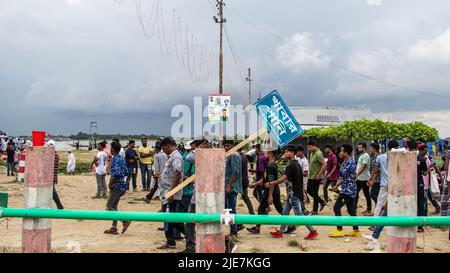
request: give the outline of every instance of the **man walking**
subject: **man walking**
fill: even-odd
[[[242,172],[242,195],[241,193],[242,198],[248,209],[250,215],[251,214],[255,214],[253,206],[250,199],[248,195],[249,180],[248,171],[248,161],[247,156],[243,153],[243,149],[242,148],[238,150],[238,151],[241,158]]]
[[[61,210],[64,209],[64,208],[61,202],[58,194],[56,190],[56,185],[58,184],[59,164],[59,155],[55,150],[54,155],[54,166],[53,193],[53,199],[57,207],[57,209]],[[55,147],[55,141],[53,140],[49,140],[47,144],[48,147]]]
[[[159,140],[155,145],[155,149],[154,170],[154,183],[149,193],[146,195],[145,200],[148,203],[150,203],[154,196],[157,192],[159,187],[159,182],[165,166],[166,162],[168,159],[167,155],[161,150],[161,143]]]
[[[252,170],[249,172],[252,172],[256,174],[256,181],[259,181],[264,178],[267,163],[264,154],[261,150],[261,144],[256,144],[255,146],[256,166],[256,170]],[[256,199],[257,199],[259,203],[262,197],[262,189],[263,191],[262,185],[256,185],[254,189],[253,194]]]
[[[295,160],[296,151],[296,147],[293,145],[288,145],[285,150],[285,158],[290,162],[284,173],[282,177],[274,181],[266,183],[265,186],[267,189],[273,186],[286,182],[286,186],[288,197],[283,209],[283,215],[289,215],[291,210],[294,210],[295,215],[299,216],[303,216],[300,201],[302,197],[303,193],[303,172],[297,160]],[[313,240],[318,236],[318,232],[310,225],[306,225],[307,229],[309,230],[309,234],[305,238],[305,240]],[[281,238],[286,230],[286,225],[281,225],[279,230],[271,233],[271,235],[277,238]]]
[[[425,157],[426,154],[423,148],[422,150],[417,156],[417,183],[418,181],[417,190],[417,216],[426,216],[426,206],[425,185],[423,177],[427,175],[428,169]],[[408,141],[409,151],[413,152],[417,152],[417,143],[413,141]],[[424,232],[423,226],[419,226],[417,232]]]
[[[427,146],[422,144],[420,148],[424,150],[428,171],[426,176],[424,176],[425,192],[427,198],[435,208],[435,212],[432,214],[440,214],[440,212],[441,208],[439,203],[433,195],[432,191],[431,190],[431,182],[432,174],[436,176],[435,167],[437,170],[435,161],[429,154],[429,150]],[[425,203],[427,203],[426,207],[427,213],[428,215],[428,202]],[[438,169],[439,175],[440,177],[441,175]]]
[[[372,207],[370,194],[370,190],[368,184],[369,179],[370,181],[370,157],[367,151],[367,147],[366,143],[358,143],[358,151],[360,155],[357,161],[356,175],[357,181],[357,190],[355,202],[355,210],[357,214],[359,194],[362,188],[367,204],[367,208],[362,214],[366,216],[370,216],[372,215],[371,211]]]
[[[377,206],[377,202],[380,189],[380,171],[379,173],[380,168],[379,164],[377,161],[377,159],[380,154],[379,149],[380,151],[380,145],[377,143],[372,143],[370,147],[370,169],[371,177],[367,185],[370,189],[370,196],[375,203],[375,206]]]
[[[166,194],[180,184],[183,180],[183,159],[180,152],[178,151],[176,142],[170,137],[166,137],[161,142],[161,147],[163,151],[168,157],[165,167],[161,175],[160,187],[160,193],[163,198],[162,203],[163,203],[164,211],[169,212],[178,212],[177,208],[179,209],[178,203],[182,200],[183,194],[183,190],[180,190],[166,200],[165,197]],[[166,243],[157,249],[175,249],[176,245],[174,229],[184,234],[185,234],[184,224],[180,223],[165,223],[165,229]]]
[[[72,151],[68,151],[68,159],[66,170],[69,175],[75,175],[76,161],[76,159],[74,153]]]
[[[327,160],[327,173],[326,180],[325,184],[323,188],[323,193],[325,201],[326,202],[330,201],[329,200],[328,193],[328,188],[330,184],[333,188],[335,186],[337,181],[339,177],[339,166],[337,157],[331,145],[326,145],[325,149],[325,153],[326,153],[328,157]]]
[[[112,156],[110,171],[111,175],[110,182],[108,186],[110,190],[110,196],[107,202],[107,211],[118,211],[118,206],[120,199],[125,193],[129,187],[128,182],[125,181],[125,177],[127,176],[128,169],[124,160],[120,155],[121,146],[119,142],[112,141],[111,146],[111,152]],[[106,234],[118,235],[117,225],[117,221],[112,221],[112,227],[108,230],[104,231],[105,235]],[[131,223],[130,221],[123,221],[123,226],[122,233],[125,233]]]
[[[301,199],[301,203],[303,214],[308,215],[311,213],[306,209],[305,203],[309,203],[310,201],[308,196],[306,192],[307,191],[307,187],[309,168],[309,164],[308,160],[305,155],[305,151],[304,146],[300,145],[297,147],[297,151],[295,159],[297,160],[303,171],[303,194]]]
[[[336,216],[341,216],[341,210],[344,205],[347,207],[347,211],[350,216],[356,216],[356,212],[354,204],[357,197],[356,171],[356,165],[354,161],[351,156],[353,149],[351,145],[346,144],[342,146],[341,153],[341,157],[343,160],[343,164],[340,170],[339,175],[341,177],[341,181],[336,184],[331,190],[339,193],[339,196],[335,203],[333,209]],[[329,233],[329,237],[342,237],[347,236],[356,237],[360,237],[360,232],[358,226],[353,226],[353,230],[346,235],[343,230],[342,226],[337,226],[336,230]],[[342,185],[340,192],[339,192],[338,187]]]
[[[204,140],[193,140],[190,144],[191,150],[186,157],[184,162],[185,166],[184,170],[185,172],[185,177],[187,178],[195,174],[195,167],[196,147],[205,148],[208,146],[204,145]],[[195,239],[196,234],[195,231],[195,223],[185,223],[185,232],[186,246],[185,250],[178,252],[181,253],[195,253],[195,248],[196,244]],[[186,187],[191,187],[192,193],[190,196],[190,200],[186,199],[187,209],[187,213],[195,213],[195,185],[196,184],[192,183]]]
[[[379,177],[380,188],[379,191],[375,209],[374,216],[381,216],[381,214],[383,207],[386,202],[388,194],[388,153],[386,153],[379,155],[376,160],[375,168],[373,169],[373,173]],[[388,150],[390,151],[399,147],[398,141],[391,141],[388,145]],[[373,181],[371,179],[371,184]],[[377,179],[376,177],[373,179]]]
[[[309,176],[308,182],[307,189],[308,194],[313,198],[313,210],[311,215],[318,215],[319,203],[320,205],[320,211],[322,211],[326,204],[326,203],[318,194],[319,189],[323,175],[327,165],[322,153],[313,140],[308,143],[308,150],[310,154],[310,158],[309,163],[310,163]]]
[[[274,181],[278,180],[278,168],[276,160],[277,154],[277,150],[273,151],[266,151],[265,156],[268,161],[265,178],[260,182],[264,185],[263,192],[263,197],[259,205],[258,210],[258,215],[268,215],[268,207],[273,204],[279,214],[283,215],[283,205],[281,204],[280,191],[279,186],[275,185],[268,188],[265,187],[265,184]],[[260,229],[261,225],[257,223],[256,227],[248,228],[246,230],[253,234],[260,234]]]
[[[242,171],[241,158],[238,152],[231,154],[226,160],[225,177],[225,209],[231,209],[231,213],[236,214],[237,195],[242,193]],[[226,140],[222,142],[226,152],[227,152],[233,148],[234,144],[233,140]],[[234,224],[230,226],[230,236],[237,236],[237,225]]]

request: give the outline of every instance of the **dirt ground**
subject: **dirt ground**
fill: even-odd
[[[103,234],[103,231],[110,227],[110,221],[58,220],[52,220],[52,248],[54,252],[117,252],[138,253],[169,252],[155,249],[165,242],[164,232],[156,230],[162,223],[133,222],[126,233],[116,236]],[[335,239],[329,238],[327,233],[335,227],[316,227],[319,233],[318,239],[313,241],[304,241],[307,231],[306,227],[299,227],[295,234],[279,239],[271,238],[269,232],[275,229],[275,226],[263,226],[261,235],[253,235],[244,230],[239,233],[238,253],[279,252],[310,253],[316,252],[327,253],[362,253],[366,252],[366,238],[341,238]],[[95,177],[91,175],[69,176],[61,175],[57,190],[66,209],[96,210],[104,210],[107,202],[103,199],[91,199],[96,191]],[[0,252],[21,252],[21,219],[16,218],[7,220],[0,218]],[[450,253],[450,244],[448,240],[448,232],[437,228],[428,227],[429,232],[417,235],[417,252],[439,252]],[[140,211],[157,212],[160,207],[160,201],[154,201],[149,205],[140,200],[147,193],[139,191],[135,193],[127,193],[121,201],[118,210],[129,211]],[[15,182],[4,174],[0,174],[0,192],[5,192],[9,194],[9,202],[8,207],[23,207],[22,184]],[[238,206],[238,213],[247,213],[247,208],[239,197]],[[332,208],[333,202],[330,202],[323,211],[322,215],[333,215]],[[380,252],[384,252],[386,247],[386,236],[384,232],[380,238],[381,246]],[[184,246],[184,240],[177,243],[177,249],[170,252],[181,251]],[[371,234],[366,227],[361,227],[362,234]],[[258,202],[251,196],[255,209]],[[357,211],[361,212],[365,209],[360,207]],[[271,213],[276,213],[274,207]],[[296,240],[298,245],[291,241]],[[348,226],[345,230],[351,230]],[[342,214],[346,215],[345,209]]]

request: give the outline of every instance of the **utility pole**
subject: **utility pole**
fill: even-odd
[[[248,81],[249,85],[249,89],[248,94],[249,98],[248,105],[251,105],[252,103],[252,83],[253,79],[251,77],[251,68],[248,68],[248,76],[246,77],[246,81]]]
[[[223,30],[224,26],[223,24],[227,22],[223,15],[224,7],[225,5],[224,0],[217,0],[217,4],[216,5],[218,9],[218,14],[219,18],[218,19],[215,15],[213,18],[215,22],[220,24],[220,44],[219,63],[219,94],[223,94]]]
[[[217,0],[216,6],[218,9],[218,19],[215,15],[213,18],[215,22],[220,24],[220,39],[219,60],[219,94],[223,94],[223,35],[224,25],[222,24],[226,23],[226,20],[223,15],[224,11],[224,7],[225,5],[224,0]],[[220,146],[222,146],[223,134],[224,136],[223,129],[223,124],[219,124],[218,126],[219,132],[219,138]]]

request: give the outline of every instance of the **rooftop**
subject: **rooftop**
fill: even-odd
[[[293,114],[303,129],[307,129],[317,127],[339,125],[346,121],[360,120],[364,118],[369,120],[373,118],[372,112],[370,108],[362,107],[301,107],[291,106],[290,109]]]

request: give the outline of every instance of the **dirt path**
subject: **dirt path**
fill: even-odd
[[[106,235],[102,232],[111,226],[109,221],[52,220],[52,246],[54,252],[68,252],[77,251],[77,245],[81,252],[162,252],[155,248],[165,242],[164,232],[156,230],[162,223],[155,223],[133,222],[126,234],[116,236]],[[261,235],[252,235],[245,231],[239,232],[238,252],[294,252],[298,253],[327,252],[353,253],[368,252],[365,248],[367,241],[363,238],[347,238],[332,239],[327,236],[328,232],[334,227],[317,227],[319,238],[313,241],[303,242],[308,230],[304,227],[299,227],[296,234],[280,239],[272,239],[268,233],[276,226],[263,226]],[[105,210],[106,200],[90,198],[95,194],[96,184],[94,176],[60,176],[60,183],[57,190],[66,209],[99,210]],[[21,252],[21,219],[11,219],[7,222],[2,219],[0,225],[0,252]],[[450,253],[450,244],[448,240],[448,232],[435,228],[429,228],[430,233],[419,234],[417,240],[418,252],[445,252]],[[144,191],[134,193],[127,193],[119,205],[119,210],[136,211],[158,211],[160,207],[159,201],[154,201],[149,205],[139,200],[146,195]],[[22,185],[11,181],[10,177],[0,174],[0,192],[7,192],[9,196],[9,207],[23,207]],[[239,197],[238,208],[238,213],[247,213],[247,209]],[[323,215],[333,215],[331,203],[323,211]],[[383,233],[381,238],[382,252],[386,244],[385,233]],[[179,240],[176,251],[182,250],[185,242]],[[296,240],[300,245],[295,247],[288,244],[292,240]],[[369,234],[367,227],[361,227],[362,233]],[[251,197],[256,209],[258,203]],[[364,210],[360,208],[360,212]]]

